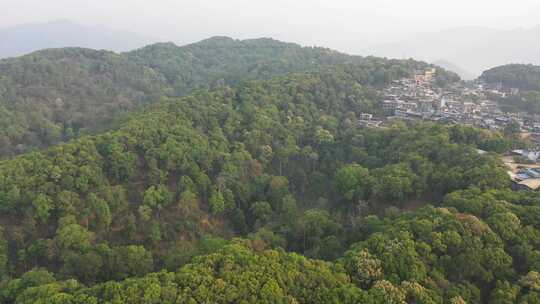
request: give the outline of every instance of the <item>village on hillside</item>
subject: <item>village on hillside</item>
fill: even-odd
[[[423,120],[443,123],[468,125],[487,129],[501,131],[511,124],[518,127],[522,137],[526,137],[540,146],[540,115],[530,114],[525,112],[511,113],[502,111],[495,99],[519,95],[519,89],[513,88],[504,88],[500,85],[491,85],[477,82],[473,83],[455,83],[444,89],[434,87],[437,73],[436,67],[414,72],[414,77],[401,79],[394,81],[383,90],[383,94],[380,104],[384,115],[376,119],[373,115],[365,113],[360,115],[358,123],[363,127],[380,127],[393,120],[401,120],[410,121]],[[508,155],[503,156],[503,160],[516,189],[530,189],[535,190],[540,188],[540,148],[530,150],[518,150],[510,151]],[[478,153],[484,153],[480,149]]]

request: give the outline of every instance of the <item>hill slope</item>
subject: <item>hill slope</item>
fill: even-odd
[[[0,61],[0,123],[3,127],[0,132],[1,153],[5,155],[22,152],[33,147],[45,147],[63,140],[76,137],[82,129],[93,129],[112,119],[117,113],[133,110],[144,101],[146,96],[160,91],[164,80],[155,71],[132,63],[123,56],[110,52],[76,48],[64,48],[47,50],[12,59]]]
[[[493,68],[484,72],[479,79],[495,87],[499,87],[505,91],[512,91],[517,88],[519,91],[504,97],[498,96],[491,96],[495,99],[504,106],[506,111],[517,112],[525,112],[533,114],[540,114],[540,66],[520,64],[510,64]]]
[[[342,65],[323,68],[315,72],[295,74],[192,94],[181,98],[166,98],[124,122],[118,130],[81,138],[38,153],[31,153],[0,162],[0,277],[6,278],[0,285],[2,300],[30,303],[49,295],[66,299],[75,292],[83,302],[112,297],[150,297],[158,303],[175,293],[185,301],[222,298],[221,302],[257,301],[263,297],[284,297],[306,303],[359,301],[372,286],[376,303],[382,303],[389,292],[403,300],[407,282],[417,282],[416,291],[426,289],[427,296],[444,301],[460,296],[473,303],[487,298],[497,281],[506,280],[513,284],[535,266],[534,262],[516,270],[509,261],[512,251],[506,251],[501,241],[485,227],[484,222],[452,211],[422,210],[399,218],[394,206],[407,207],[407,202],[427,196],[439,198],[448,193],[472,187],[477,191],[496,189],[508,191],[509,179],[497,155],[478,155],[475,147],[492,150],[509,144],[501,135],[468,127],[422,124],[415,126],[396,125],[386,129],[364,129],[356,125],[356,117],[374,106],[378,92],[372,88],[386,79],[382,76],[402,77],[415,70],[414,62],[371,59],[364,65]],[[345,256],[343,263],[328,264],[278,252],[255,254],[242,249],[224,249],[236,235],[248,239],[255,250],[280,247],[318,259],[335,260]],[[197,289],[198,281],[215,282],[216,290]],[[367,214],[387,214],[391,217],[381,221]],[[148,274],[156,270],[176,271],[183,266],[179,273]],[[130,290],[139,285],[150,290],[142,294]],[[468,272],[460,271],[469,267],[468,261],[475,261],[475,268]],[[524,224],[534,220],[534,212],[524,211],[533,218],[523,218]],[[289,261],[290,271],[275,267]],[[522,234],[518,227],[509,236]],[[466,199],[453,198],[456,205]],[[533,242],[524,238],[523,247]],[[320,293],[307,290],[322,287]],[[72,279],[92,287],[87,289]]]
[[[500,83],[503,87],[510,88],[518,88],[524,90],[531,90],[540,91],[540,66],[520,64],[511,64],[497,67],[484,71],[480,77],[481,80],[492,84],[496,84]]]
[[[43,148],[78,136],[83,133],[91,133],[105,128],[119,117],[155,100],[160,96],[183,96],[195,90],[233,84],[250,79],[267,79],[275,75],[310,70],[337,63],[372,65],[379,59],[350,56],[322,48],[304,48],[298,45],[267,39],[240,41],[222,37],[218,37],[180,48],[172,43],[160,43],[127,53],[117,54],[110,52],[76,48],[53,49],[41,51],[24,56],[0,61],[0,140],[0,156],[13,155],[35,148]],[[392,71],[382,72],[375,85],[382,85],[391,75]],[[427,65],[410,61],[410,65],[421,67]]]

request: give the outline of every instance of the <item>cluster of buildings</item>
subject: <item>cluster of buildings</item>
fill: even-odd
[[[520,93],[514,89],[504,90],[495,86],[487,86],[483,84],[471,84],[457,83],[445,89],[437,88],[433,85],[437,74],[436,69],[431,68],[424,71],[416,71],[414,78],[406,78],[394,81],[384,89],[382,99],[380,103],[385,119],[418,120],[427,120],[447,123],[464,124],[494,130],[502,130],[511,122],[517,122],[522,130],[537,134],[540,142],[540,116],[526,113],[503,113],[492,96],[506,96]]]
[[[426,120],[438,122],[469,125],[492,130],[502,130],[511,124],[523,135],[527,136],[540,146],[540,116],[527,113],[509,113],[503,112],[495,100],[518,94],[520,90],[504,88],[499,85],[489,85],[477,83],[458,83],[444,89],[438,88],[434,83],[437,73],[436,69],[430,69],[422,71],[417,71],[413,77],[394,81],[384,89],[380,105],[383,115],[376,119],[372,114],[362,113],[357,121],[360,126],[374,128],[384,126],[386,120]],[[513,154],[502,158],[509,168],[508,173],[512,179],[515,189],[524,189],[535,190],[540,189],[540,150],[516,150],[511,152]]]

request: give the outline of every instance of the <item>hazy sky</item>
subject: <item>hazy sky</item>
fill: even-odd
[[[7,27],[19,24],[41,22],[57,19],[67,19],[87,25],[102,25],[110,28],[138,32],[154,37],[158,40],[169,40],[182,44],[196,41],[215,35],[224,35],[239,38],[272,37],[280,40],[297,42],[306,45],[319,45],[353,53],[358,52],[367,45],[399,40],[413,34],[461,26],[483,26],[507,29],[540,25],[540,0],[534,0],[334,0],[137,0],[1,0],[0,27]]]

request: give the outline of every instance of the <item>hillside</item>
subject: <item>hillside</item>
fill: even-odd
[[[135,33],[111,30],[106,28],[95,26],[88,26],[75,23],[68,20],[57,20],[51,22],[35,24],[27,24],[6,28],[0,29],[0,58],[12,57],[19,56],[44,49],[68,47],[78,47],[114,51],[127,51],[144,46],[152,41],[152,39]]]
[[[508,149],[510,141],[500,134],[468,127],[427,124],[394,126],[383,129],[358,128],[355,117],[375,106],[377,91],[372,88],[391,70],[394,78],[409,74],[414,62],[371,59],[364,65],[341,65],[208,91],[202,90],[182,98],[165,98],[125,120],[117,130],[85,137],[39,152],[31,153],[0,162],[0,255],[1,299],[8,303],[35,303],[49,298],[65,303],[144,302],[199,302],[370,303],[413,303],[482,303],[504,296],[512,301],[538,298],[535,287],[538,267],[537,193],[511,193],[505,170],[497,154],[478,154],[476,148],[495,151]],[[445,208],[427,207],[403,214],[398,208],[428,197]]]
[[[540,114],[540,66],[516,64],[511,64],[493,68],[484,72],[479,79],[488,84],[497,87],[504,91],[511,91],[511,89],[519,89],[519,92],[510,95],[505,97],[494,97],[500,104],[504,105],[506,110],[515,112],[519,111],[536,114]]]
[[[126,56],[132,61],[160,72],[175,91],[171,94],[182,95],[191,90],[198,89],[208,89],[224,84],[231,85],[243,80],[268,78],[277,75],[298,71],[303,71],[325,65],[363,62],[363,58],[343,54],[327,49],[302,47],[296,44],[280,42],[272,39],[235,40],[227,37],[214,37],[195,44],[179,47],[172,43],[161,43],[152,45],[127,53]]]
[[[34,149],[41,149],[66,140],[105,129],[118,119],[142,106],[157,100],[159,96],[183,96],[196,90],[236,84],[242,81],[253,79],[267,79],[275,75],[310,70],[333,64],[360,64],[370,71],[381,59],[350,56],[322,48],[305,48],[298,45],[267,39],[240,41],[222,37],[217,37],[180,48],[172,43],[155,44],[128,53],[116,54],[111,52],[77,48],[49,49],[16,58],[0,60],[0,157],[14,155]],[[396,75],[393,70],[380,70],[378,75],[372,74],[372,85],[380,86]],[[419,62],[409,61],[402,64],[419,68],[427,66]]]
[[[536,91],[540,91],[540,66],[520,64],[510,64],[497,67],[484,71],[480,77],[481,80],[491,84],[500,84],[504,87],[509,88],[517,88],[529,91],[533,90]]]
[[[0,120],[1,129],[0,134],[0,152],[4,155],[22,152],[33,147],[39,148],[49,146],[62,140],[76,137],[84,129],[94,129],[111,120],[119,113],[135,109],[153,92],[159,92],[164,81],[160,76],[150,69],[133,64],[123,56],[110,52],[76,48],[46,50],[18,58],[0,61],[0,109],[2,113]]]
[[[493,67],[514,63],[525,63],[540,64],[540,43],[537,38],[540,34],[540,26],[529,28],[522,28],[511,30],[498,30],[480,27],[469,27],[455,28],[443,31],[414,36],[403,41],[382,45],[377,45],[366,49],[366,53],[393,58],[413,58],[430,62],[434,62],[441,59],[451,62],[478,77],[482,72]]]

